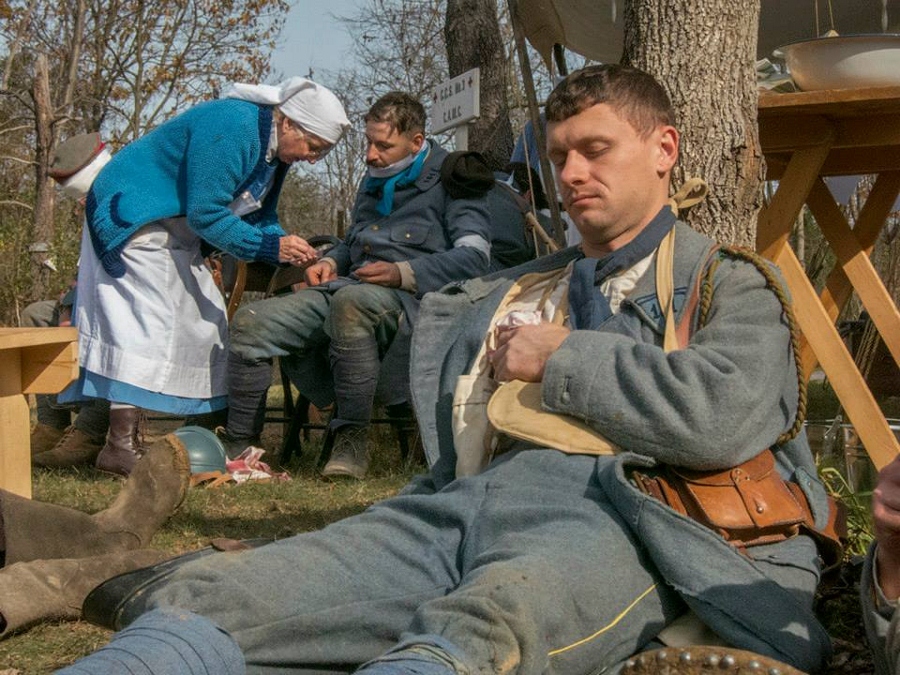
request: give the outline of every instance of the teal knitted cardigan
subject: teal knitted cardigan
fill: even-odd
[[[86,200],[86,219],[93,246],[105,270],[113,277],[121,277],[126,271],[120,254],[129,239],[143,226],[163,218],[186,216],[188,225],[209,244],[226,251],[241,259],[278,263],[279,238],[286,234],[277,221],[276,204],[289,165],[278,160],[273,185],[259,210],[241,217],[235,216],[228,208],[233,199],[248,189],[253,193],[260,188],[259,177],[272,169],[264,162],[272,126],[272,108],[234,99],[224,99],[202,103],[171,119],[120,150],[102,170],[94,182]]]

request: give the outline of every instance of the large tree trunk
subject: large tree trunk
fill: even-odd
[[[50,92],[48,63],[46,55],[40,53],[35,61],[34,72],[33,95],[35,115],[35,196],[32,259],[36,266],[36,272],[33,278],[31,297],[34,300],[46,298],[48,291],[48,268],[42,264],[50,256],[50,247],[53,241],[53,234],[55,191],[47,172],[54,147],[53,122],[53,113]]]
[[[480,117],[469,128],[469,148],[483,153],[494,170],[502,170],[507,165],[514,141],[507,103],[507,80],[506,57],[500,33],[495,0],[448,0],[444,32],[448,56],[449,73],[452,78],[474,67],[480,67]]]
[[[677,113],[677,125],[682,133],[681,160],[672,177],[676,188],[687,177],[701,177],[710,185],[707,201],[691,209],[686,219],[692,226],[722,242],[753,246],[755,240],[756,218],[762,203],[763,160],[758,138],[757,117],[757,89],[754,63],[760,6],[759,0],[709,0],[699,3],[689,0],[631,0],[625,3],[625,52],[623,61],[650,72],[666,87]]]

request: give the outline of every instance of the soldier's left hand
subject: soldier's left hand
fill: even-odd
[[[395,263],[381,261],[377,261],[365,265],[356,270],[354,274],[359,280],[368,283],[394,288],[399,288],[401,284],[401,276],[399,268]]]

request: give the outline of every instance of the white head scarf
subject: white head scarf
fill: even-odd
[[[61,192],[74,199],[79,199],[86,196],[92,184],[102,168],[108,163],[112,156],[111,151],[105,146],[89,163],[77,172],[58,184]]]
[[[257,85],[242,83],[235,83],[232,89],[225,94],[224,98],[235,98],[260,104],[277,106],[281,112],[304,129],[333,145],[338,142],[350,125],[344,109],[338,98],[327,88],[306,78],[294,76],[277,85]]]

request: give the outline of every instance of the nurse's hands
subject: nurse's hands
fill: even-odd
[[[280,238],[279,243],[279,262],[291,264],[297,266],[308,264],[318,258],[318,252],[303,238],[293,234],[289,234]]]

